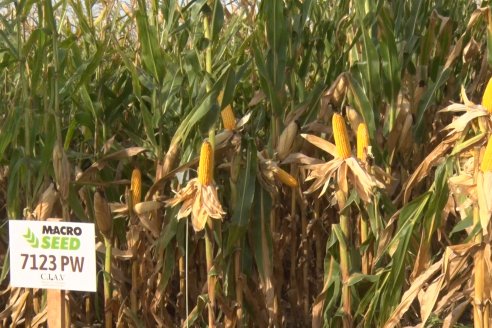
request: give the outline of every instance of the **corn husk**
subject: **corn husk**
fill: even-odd
[[[299,129],[298,123],[292,120],[287,126],[280,135],[278,144],[276,149],[277,151],[277,155],[280,161],[286,158],[290,153]]]
[[[110,238],[112,231],[112,218],[110,208],[104,194],[102,190],[96,190],[94,197],[94,212],[95,216],[96,224],[99,230],[104,236],[106,238]]]

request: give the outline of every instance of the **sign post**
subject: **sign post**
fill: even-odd
[[[12,287],[37,288],[48,289],[47,301],[48,311],[48,324],[49,328],[65,327],[66,321],[67,305],[65,299],[65,290],[96,292],[96,285],[95,229],[93,223],[82,223],[54,221],[39,221],[9,220],[10,257],[10,282]]]
[[[48,317],[47,319],[49,328],[58,328],[67,327],[66,320],[67,307],[68,305],[65,299],[65,291],[61,290],[51,289],[47,289],[47,313]]]
[[[66,321],[65,314],[68,312],[66,307],[67,303],[65,299],[65,291],[56,289],[47,289],[47,313],[48,317],[47,320],[49,328],[59,328],[67,326]],[[50,222],[61,222],[63,219],[55,218],[51,218],[47,220]]]

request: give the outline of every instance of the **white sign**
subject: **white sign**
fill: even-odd
[[[41,221],[9,220],[10,262],[10,282],[13,287],[38,288],[96,292],[96,269],[95,246],[95,233],[94,224],[90,223],[58,222]]]

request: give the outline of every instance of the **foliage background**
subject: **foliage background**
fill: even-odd
[[[142,171],[143,194],[159,203],[171,198],[179,183],[171,170],[184,165],[184,180],[194,177],[199,146],[210,131],[221,132],[220,109],[231,103],[238,119],[251,112],[251,119],[237,135],[241,143],[237,163],[232,165],[230,147],[217,155],[215,177],[226,216],[222,224],[209,231],[214,244],[214,268],[207,274],[217,277],[215,314],[217,322],[233,325],[340,326],[343,320],[339,258],[340,235],[336,234],[339,212],[331,190],[321,198],[303,193],[310,185],[300,162],[280,163],[276,153],[282,130],[296,119],[302,133],[316,134],[332,141],[331,118],[333,112],[342,112],[353,130],[355,118],[368,124],[374,163],[393,178],[386,189],[376,192],[373,203],[364,205],[352,190],[349,200],[351,231],[350,251],[351,263],[351,313],[355,325],[378,328],[394,321],[403,326],[472,324],[472,266],[462,264],[450,273],[445,271],[448,247],[468,244],[479,229],[473,229],[472,210],[459,211],[449,190],[448,179],[461,173],[460,156],[474,146],[484,145],[485,137],[466,129],[461,140],[477,137],[459,149],[449,147],[430,160],[427,156],[446,138],[442,128],[452,121],[452,114],[437,112],[453,101],[459,102],[461,85],[470,99],[479,104],[489,73],[492,24],[488,2],[439,0],[431,1],[322,0],[216,1],[77,1],[1,0],[0,23],[0,194],[2,285],[0,323],[5,325],[26,320],[34,325],[46,321],[43,291],[16,290],[8,287],[7,220],[30,216],[52,181],[58,182],[52,158],[56,143],[61,144],[70,164],[69,195],[57,201],[52,215],[61,215],[67,205],[70,221],[95,222],[92,201],[95,186],[103,188],[110,203],[125,202],[125,192],[134,166]],[[176,221],[176,209],[162,208],[146,217],[145,224],[114,212],[114,230],[113,251],[111,309],[116,326],[169,326],[190,324],[205,325],[208,299],[203,233],[194,233],[184,220]],[[102,322],[103,318],[102,292],[95,295],[70,293],[73,324]],[[289,188],[275,180],[265,184],[261,175],[268,174],[257,153],[276,162],[299,180],[299,188]],[[325,160],[326,156],[299,137],[290,151]],[[132,261],[138,263],[138,308],[129,307]],[[358,243],[360,217],[369,219],[371,231],[368,242]],[[369,272],[362,273],[361,259],[367,251],[375,257]],[[463,263],[472,263],[472,245],[462,255]],[[335,93],[339,75],[343,76],[346,85]],[[409,300],[403,293],[420,286]],[[420,275],[427,277],[422,285],[414,285]],[[205,16],[210,23],[210,34],[205,34]],[[211,52],[211,67],[206,67],[207,50]],[[216,100],[221,90],[225,91],[221,105]],[[235,176],[230,172],[233,165],[241,172]],[[77,176],[85,171],[88,178],[82,181]],[[188,258],[188,273],[185,277],[184,261]],[[351,140],[355,146],[355,133],[349,129]]]

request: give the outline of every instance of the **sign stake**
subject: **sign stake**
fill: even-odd
[[[65,299],[65,291],[61,290],[47,289],[47,303],[48,325],[49,328],[60,328],[67,327],[66,322],[67,322],[66,317],[66,309],[67,303]]]
[[[49,328],[63,328],[68,326],[67,321],[66,314],[69,314],[68,303],[65,298],[65,290],[47,289],[47,303],[48,325]],[[59,218],[51,218],[47,221],[58,222],[63,220]]]

